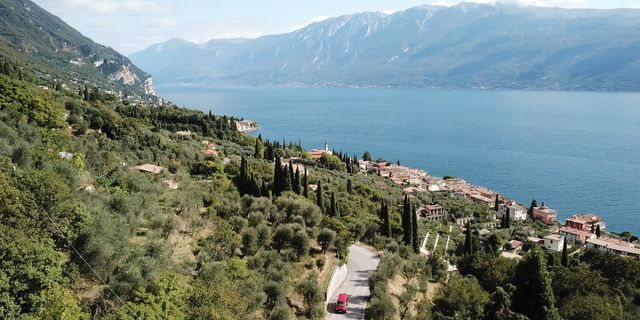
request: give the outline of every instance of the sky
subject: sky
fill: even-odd
[[[144,49],[152,44],[163,42],[171,38],[178,37],[200,43],[216,38],[252,37],[289,32],[313,22],[340,15],[366,11],[376,11],[389,13],[424,4],[453,5],[463,1],[447,0],[260,0],[242,0],[238,1],[220,0],[32,0],[37,4],[66,21],[70,25],[95,41],[113,48],[124,54],[131,54]],[[483,3],[498,2],[525,5],[548,6],[570,8],[640,8],[640,0],[474,0]]]

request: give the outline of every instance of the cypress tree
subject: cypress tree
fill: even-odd
[[[541,249],[534,247],[527,255],[519,265],[516,272],[515,281],[518,285],[514,294],[513,301],[514,311],[521,313],[533,320],[560,320],[557,308],[555,306],[555,299],[552,287],[552,281],[551,276],[547,268],[545,256]]]
[[[383,235],[387,237],[391,237],[391,231],[390,214],[388,204],[383,199],[383,209],[384,207],[383,214]]]
[[[568,262],[567,245],[567,241],[565,237],[564,241],[562,253],[561,263],[563,267],[568,267]]]
[[[596,234],[598,238],[601,236],[601,231],[600,224],[598,224],[596,228]]]
[[[324,212],[324,205],[322,188],[321,181],[318,181],[316,193],[316,202],[317,206],[321,209],[322,212]]]
[[[262,158],[260,147],[260,140],[258,139],[255,140],[254,154],[254,158],[258,159]]]
[[[299,167],[297,167],[295,173],[293,181],[293,191],[298,195],[302,194],[301,193],[301,188],[300,183],[301,179],[300,174]]]
[[[281,161],[280,157],[276,157],[274,167],[274,176],[272,190],[272,194],[275,198],[276,197],[280,196],[283,190],[283,177]]]
[[[531,203],[531,205],[528,211],[528,215],[531,217],[533,217],[533,210],[536,206],[537,208],[537,202],[534,198]]]
[[[403,243],[406,245],[411,245],[412,241],[412,228],[411,211],[411,207],[410,202],[407,195],[405,195],[403,206],[402,222],[403,232]]]
[[[352,183],[351,179],[348,179],[347,182],[347,193],[350,194],[352,193]]]
[[[507,209],[507,211],[505,217],[505,228],[510,228],[511,226],[511,220],[510,213],[510,209]]]
[[[472,255],[473,253],[473,241],[472,237],[473,237],[471,229],[471,225],[469,221],[466,227],[465,234],[464,251],[465,255]]]
[[[330,215],[334,217],[338,216],[337,215],[337,207],[336,202],[335,193],[336,192],[332,191],[331,196],[330,211]]]
[[[417,216],[416,207],[414,204],[413,209],[411,214],[412,220],[412,243],[413,249],[415,253],[419,253],[419,249],[418,228],[418,221]]]
[[[506,214],[503,214],[500,219],[501,219],[500,224],[500,228],[502,229],[506,228],[505,218]]]
[[[269,195],[269,190],[265,182],[263,181],[262,180],[261,192],[260,192],[262,197],[264,197],[269,198],[270,194]]]
[[[256,197],[260,197],[261,195],[261,189],[255,177],[256,176],[252,176],[250,181],[249,188],[249,192],[252,196]]]
[[[84,94],[84,99],[85,101],[89,101],[90,99],[90,95],[88,86],[85,85]]]
[[[238,185],[239,193],[242,195],[249,193],[248,168],[247,160],[243,155],[241,159],[239,181]]]
[[[290,171],[286,166],[282,171],[283,180],[282,184],[283,186],[282,191],[291,191],[292,189],[292,176],[290,175]]]
[[[499,211],[499,196],[500,195],[496,194],[495,203],[494,209],[495,211]]]
[[[304,197],[308,199],[309,197],[309,192],[308,177],[307,170],[305,166],[305,171],[303,179],[303,193]]]

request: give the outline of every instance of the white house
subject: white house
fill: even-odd
[[[503,204],[499,205],[499,216],[504,216],[508,212],[512,221],[518,220],[523,221],[527,219],[527,210],[524,206],[520,205],[513,201],[507,204]]]
[[[543,237],[543,245],[546,249],[558,252],[563,250],[564,242],[565,240],[563,236],[556,234],[550,234],[548,235]]]

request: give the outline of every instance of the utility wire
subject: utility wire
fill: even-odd
[[[75,247],[65,234],[63,233],[61,229],[46,212],[43,212],[46,217],[60,234],[66,241],[67,243],[80,258],[92,272],[106,287],[122,304],[124,306],[131,311],[133,316],[137,319],[141,319],[135,316],[135,311],[120,298],[114,291],[106,282],[95,270]]]

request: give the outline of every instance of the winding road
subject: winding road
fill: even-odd
[[[352,245],[349,249],[349,261],[347,265],[348,271],[347,278],[340,286],[333,295],[329,301],[327,319],[331,320],[338,319],[364,319],[364,312],[365,306],[370,294],[369,287],[369,275],[376,270],[379,262],[379,258],[377,254],[363,247],[356,245]],[[347,314],[335,314],[333,309],[339,293],[345,293],[349,295],[349,305]]]

